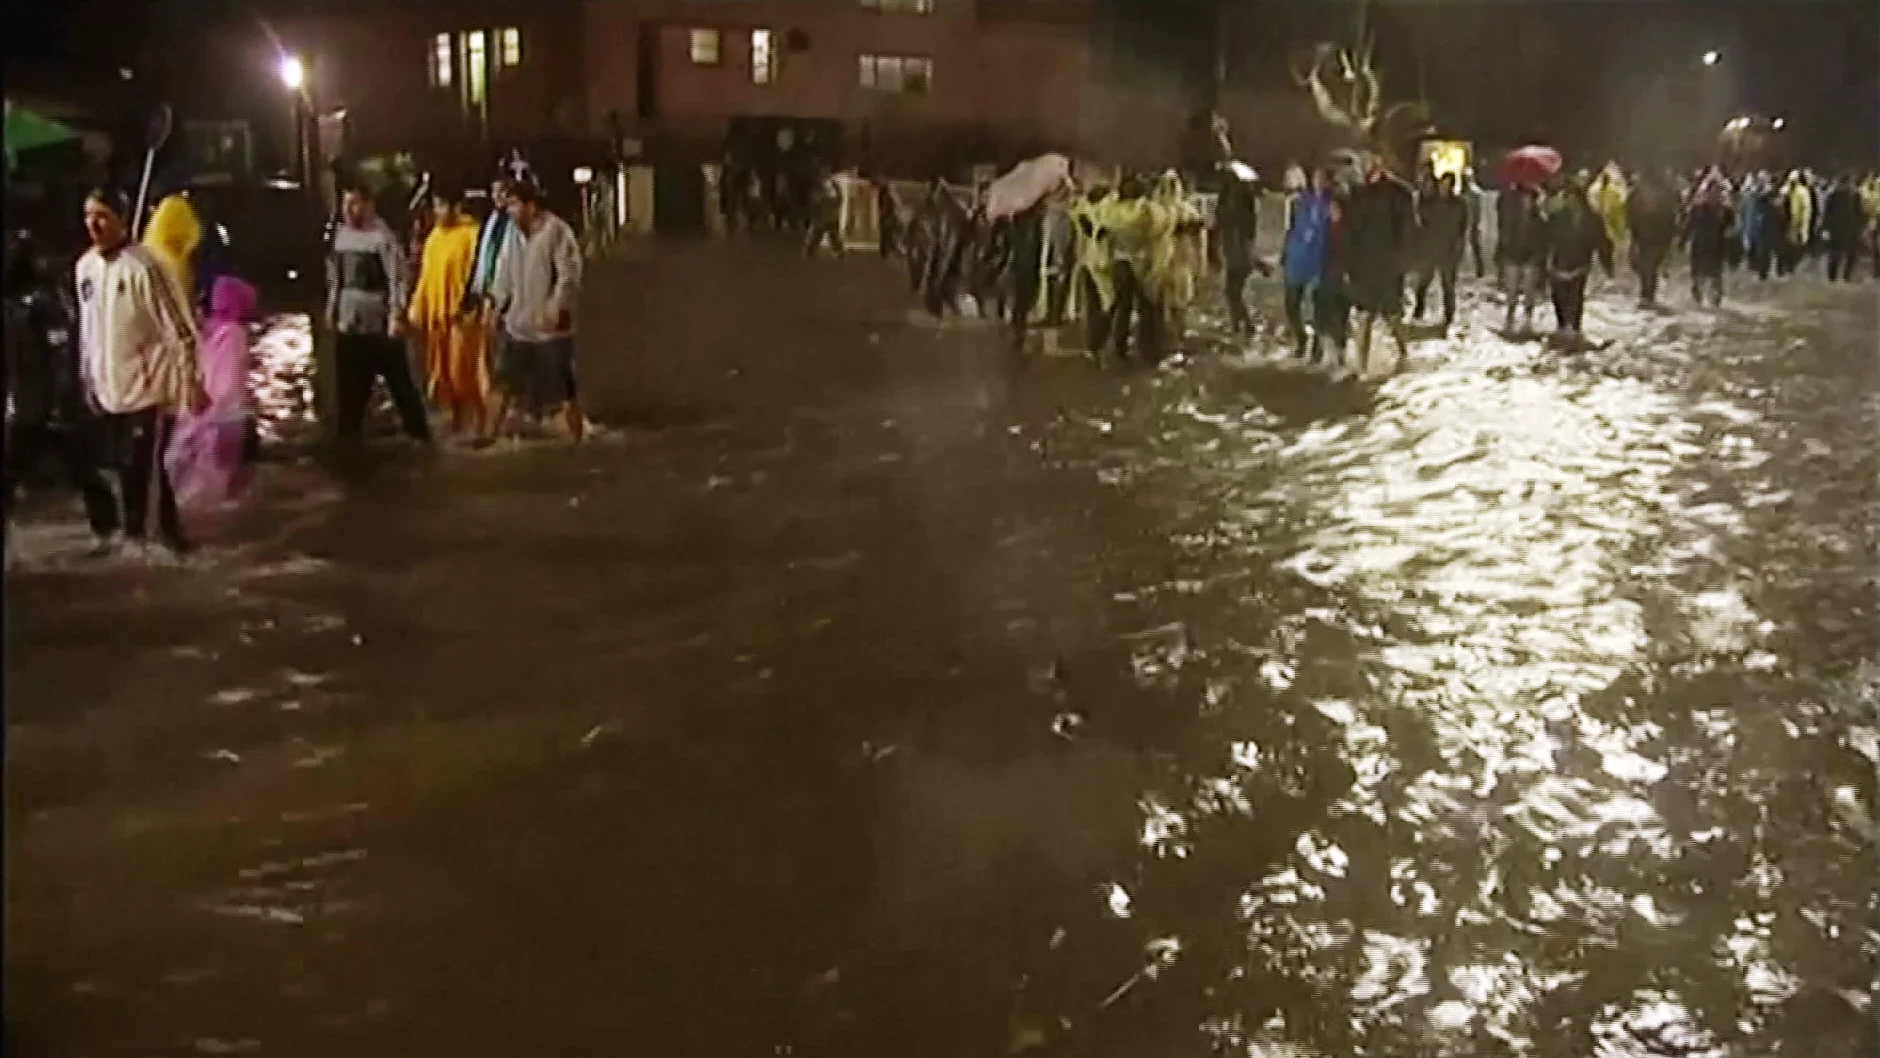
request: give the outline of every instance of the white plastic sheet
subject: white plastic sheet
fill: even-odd
[[[1023,162],[991,184],[985,194],[985,208],[989,219],[996,220],[1016,215],[1028,209],[1070,179],[1071,163],[1063,154],[1049,153]]]

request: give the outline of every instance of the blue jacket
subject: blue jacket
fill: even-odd
[[[1299,193],[1294,204],[1282,254],[1282,264],[1285,284],[1292,287],[1302,287],[1317,283],[1323,276],[1327,260],[1332,201],[1329,193],[1307,190]]]

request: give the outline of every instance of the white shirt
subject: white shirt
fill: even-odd
[[[184,405],[197,379],[196,353],[197,335],[193,318],[167,272],[144,247],[130,243],[108,259],[95,248],[86,252],[75,265],[75,287],[79,308],[79,339],[82,369],[89,392],[101,411],[110,414],[124,414],[153,408]]]

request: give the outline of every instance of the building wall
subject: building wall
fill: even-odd
[[[587,132],[580,11],[575,5],[443,4],[348,11],[338,16],[283,19],[274,24],[282,46],[304,58],[315,105],[322,111],[345,107],[352,153],[363,156],[408,149],[446,154],[508,142]],[[475,107],[465,99],[463,59],[458,51],[450,87],[433,85],[430,59],[437,34],[484,30],[489,61],[484,107]],[[521,31],[521,64],[510,68],[500,65],[496,29],[513,26]],[[274,58],[264,37],[259,50],[270,65]]]
[[[932,14],[867,10],[856,0],[588,0],[589,112],[598,118],[613,110],[630,119],[643,135],[662,133],[695,141],[720,142],[730,118],[780,116],[841,121],[852,145],[908,143],[927,137],[977,138],[992,148],[1076,151],[1081,145],[1081,114],[1089,68],[1086,26],[1077,18],[988,18],[975,0],[936,0]],[[858,59],[863,54],[924,56],[933,60],[932,89],[925,95],[890,94],[861,86]],[[753,82],[751,31],[770,29],[777,55],[772,83]],[[717,29],[722,51],[717,65],[695,65],[689,52],[693,28]]]

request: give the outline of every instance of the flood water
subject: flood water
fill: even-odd
[[[912,326],[895,270],[861,259],[805,267],[783,249],[675,245],[594,269],[580,355],[598,441],[431,454],[400,450],[341,476],[294,456],[264,468],[251,509],[222,525],[191,569],[83,559],[75,505],[60,498],[16,529],[7,587],[7,1022],[22,1055],[1248,1055],[1833,1058],[1873,1055],[1880,970],[1880,351],[1877,289],[1807,281],[1739,289],[1721,311],[1640,312],[1622,284],[1597,293],[1586,329],[1612,346],[1572,357],[1495,336],[1496,308],[1466,293],[1461,338],[1421,340],[1404,370],[1379,386],[1336,385],[1200,339],[1194,359],[1149,374],[1050,359],[1017,367],[984,330]],[[290,317],[268,337],[272,435],[294,436],[310,405],[304,350]]]

